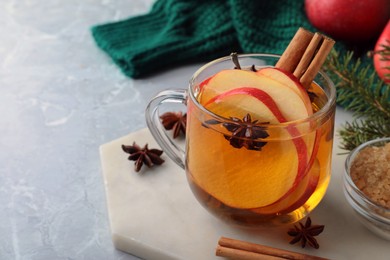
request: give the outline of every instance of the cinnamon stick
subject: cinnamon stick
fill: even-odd
[[[292,73],[298,64],[300,60],[311,40],[314,34],[302,28],[299,28],[275,66],[276,68],[280,68],[284,70],[288,71]]]
[[[324,37],[324,39],[316,54],[306,70],[306,72],[300,77],[300,81],[303,86],[308,87],[314,79],[316,75],[322,66],[325,61],[327,56],[331,50],[335,42],[331,39],[326,37]]]
[[[315,54],[315,52],[323,38],[322,34],[316,33],[315,33],[309,44],[306,49],[299,62],[293,73],[297,78],[301,78],[301,77],[304,73],[312,60]]]
[[[221,256],[228,257],[232,259],[258,260],[265,259],[287,259],[310,260],[326,260],[325,258],[304,254],[299,253],[267,246],[248,242],[233,239],[224,237],[220,237],[216,251],[216,256]]]
[[[233,248],[225,247],[218,245],[216,249],[216,254],[217,256],[226,257],[233,260],[235,259],[238,260],[284,260],[287,258],[282,258],[270,255],[255,253],[257,252],[252,252]]]
[[[323,64],[327,56],[335,43],[333,40],[318,33],[314,34],[300,27],[275,66],[276,67],[292,73],[294,74],[305,88],[309,88],[309,87]]]

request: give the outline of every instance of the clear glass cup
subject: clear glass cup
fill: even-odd
[[[215,216],[230,223],[242,226],[269,226],[293,223],[303,218],[315,208],[324,196],[330,181],[335,109],[335,86],[324,72],[320,72],[310,88],[313,99],[311,105],[316,112],[306,118],[294,121],[275,124],[258,124],[265,135],[257,135],[255,139],[231,133],[237,121],[229,117],[216,114],[207,109],[200,101],[202,89],[201,83],[222,70],[235,68],[230,57],[223,57],[205,65],[194,73],[187,90],[165,90],[151,100],[146,110],[146,120],[151,133],[164,151],[170,158],[186,171],[187,179],[193,193],[202,206]],[[184,103],[187,107],[186,145],[184,150],[168,135],[161,124],[159,110],[165,103]],[[254,64],[256,68],[274,66],[281,56],[266,54],[247,54],[237,56],[242,68],[251,68]]]

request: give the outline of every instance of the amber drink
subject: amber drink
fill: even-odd
[[[222,58],[206,65],[196,72],[190,82],[189,90],[179,98],[177,93],[175,99],[181,99],[187,104],[187,120],[186,147],[184,152],[161,141],[162,148],[177,162],[186,169],[187,178],[193,193],[202,206],[219,218],[228,222],[244,226],[252,226],[276,225],[295,222],[303,218],[317,206],[325,194],[330,179],[335,107],[335,90],[333,84],[322,71],[308,89],[302,87],[296,79],[287,72],[272,68],[280,57],[275,55],[255,54],[239,55],[240,71],[235,67],[229,57]],[[172,98],[173,93],[165,93]],[[161,135],[156,138],[167,138]]]

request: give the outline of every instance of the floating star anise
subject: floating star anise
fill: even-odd
[[[250,150],[255,150],[260,151],[265,144],[266,146],[266,142],[257,140],[260,138],[263,139],[269,136],[265,129],[264,124],[268,124],[268,122],[258,123],[258,120],[252,121],[250,114],[248,113],[242,120],[238,118],[234,117],[229,118],[234,122],[228,122],[223,123],[213,119],[206,121],[203,125],[207,127],[207,124],[222,124],[228,131],[232,133],[231,135],[224,135],[225,139],[229,141],[229,142],[233,147],[238,148],[244,147]]]
[[[176,113],[172,112],[167,112],[160,116],[163,125],[166,130],[173,130],[173,139],[177,138],[182,132],[185,136],[186,128],[186,120],[187,116],[185,113],[179,112]]]
[[[122,145],[122,150],[125,152],[130,154],[131,155],[127,158],[130,160],[135,161],[135,172],[139,172],[144,163],[145,164],[150,168],[154,165],[160,165],[165,162],[164,161],[160,156],[161,156],[163,152],[162,150],[154,149],[149,149],[147,144],[142,148],[134,142],[133,141],[133,145]]]
[[[304,226],[303,224],[299,222],[299,227],[296,225],[294,225],[294,228],[290,229],[288,232],[289,235],[294,237],[290,242],[290,244],[294,244],[300,241],[301,241],[301,245],[303,249],[306,245],[306,243],[310,246],[317,249],[319,248],[319,245],[317,241],[314,237],[319,235],[324,229],[324,225],[311,225],[311,221],[310,217],[308,217]]]

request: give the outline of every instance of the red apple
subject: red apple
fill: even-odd
[[[307,17],[313,26],[336,39],[354,43],[365,42],[376,38],[380,33],[390,17],[390,0],[305,0],[305,9]]]
[[[390,48],[390,19],[387,24],[376,43],[374,51],[375,51],[374,56],[374,65],[378,75],[383,80],[387,83],[390,83],[390,50],[387,55],[383,55],[384,45]]]

